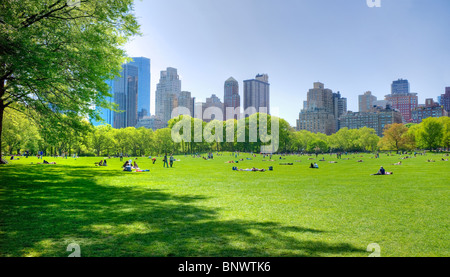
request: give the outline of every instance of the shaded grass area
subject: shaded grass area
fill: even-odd
[[[350,160],[337,160],[338,164],[328,164],[332,157],[326,156],[327,162],[316,161],[320,166],[319,170],[309,169],[310,157],[289,157],[271,162],[245,154],[238,157],[246,159],[238,164],[224,163],[235,158],[226,153],[211,160],[180,156],[172,169],[163,168],[160,157],[154,166],[149,159],[138,158],[138,163],[142,169],[150,169],[149,173],[128,173],[120,171],[121,162],[117,159],[109,160],[109,167],[94,167],[98,158],[56,159],[57,165],[36,165],[37,158],[22,159],[0,168],[0,256],[67,256],[66,248],[69,243],[79,243],[82,256],[220,256],[231,257],[266,256],[368,256],[366,248],[369,243],[379,243],[382,256],[449,256],[449,162],[425,163],[430,156],[404,160],[401,166],[389,165],[399,161],[399,156],[372,159],[369,155],[349,156]],[[232,172],[231,166],[267,168],[270,164],[276,169],[272,172]],[[371,176],[381,165],[394,172],[393,176]],[[294,166],[280,166],[280,162],[293,162]],[[356,163],[357,159],[364,159],[365,163]]]

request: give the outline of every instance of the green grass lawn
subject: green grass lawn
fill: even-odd
[[[151,172],[122,172],[120,159],[110,159],[108,167],[94,167],[99,158],[57,159],[45,158],[49,161],[55,161],[58,165],[35,165],[38,161],[36,157],[24,158],[0,167],[0,256],[68,256],[66,249],[69,243],[79,243],[82,256],[203,256],[239,257],[254,256],[369,256],[366,247],[375,242],[381,246],[381,256],[450,256],[449,210],[450,197],[450,162],[440,161],[443,155],[429,155],[403,160],[403,165],[390,165],[400,161],[400,156],[389,156],[382,154],[380,159],[373,159],[371,154],[342,156],[351,160],[340,160],[325,154],[326,163],[316,160],[310,161],[307,156],[290,156],[283,160],[263,161],[261,156],[246,161],[250,154],[241,154],[238,159],[245,158],[238,164],[224,163],[236,159],[227,153],[212,160],[180,156],[172,169],[164,168],[160,157],[154,166],[149,159],[140,157],[137,161],[140,167]],[[262,172],[237,172],[230,170],[234,165],[243,168],[274,166],[274,171]],[[369,176],[381,167],[394,172],[393,176]],[[309,164],[316,161],[321,169],[309,169]],[[435,164],[425,161],[434,158]],[[295,164],[283,166],[281,162]],[[334,159],[338,164],[329,164]]]

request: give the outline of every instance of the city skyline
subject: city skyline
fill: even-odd
[[[450,9],[449,1],[436,0],[431,3],[413,0],[395,1],[384,1],[381,8],[368,8],[365,1],[354,0],[344,1],[286,1],[281,5],[275,1],[212,1],[196,0],[195,3],[177,0],[136,2],[135,9],[144,36],[135,38],[125,48],[129,56],[145,56],[152,59],[152,75],[157,76],[160,71],[168,67],[174,67],[179,70],[184,89],[196,96],[198,101],[203,101],[212,94],[221,95],[223,90],[223,81],[232,75],[243,88],[243,81],[253,77],[255,72],[266,72],[271,78],[271,107],[280,107],[280,117],[285,118],[293,127],[311,83],[317,81],[323,82],[348,98],[349,110],[358,111],[358,96],[369,90],[380,99],[390,93],[392,80],[407,79],[411,82],[411,91],[419,93],[419,102],[423,104],[426,98],[436,99],[450,84],[450,70],[446,65],[450,59],[446,46],[450,40],[445,34],[445,29],[450,23],[445,11]],[[153,81],[151,114],[155,114],[154,97],[157,82]],[[234,14],[232,21],[228,19],[227,14]],[[178,18],[175,20],[164,20],[168,18]]]

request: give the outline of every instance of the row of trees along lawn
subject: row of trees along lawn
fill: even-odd
[[[47,155],[56,155],[113,156],[121,153],[133,156],[142,156],[169,153],[181,154],[186,153],[198,153],[216,151],[237,151],[258,153],[263,145],[269,144],[261,141],[260,134],[255,142],[250,142],[249,131],[251,121],[259,122],[259,114],[255,114],[247,118],[241,120],[246,129],[239,130],[238,120],[224,121],[213,121],[207,124],[199,119],[182,116],[172,119],[167,128],[154,131],[146,128],[134,128],[114,129],[109,125],[93,126],[87,121],[77,117],[79,123],[76,128],[67,128],[63,121],[59,127],[47,123],[43,119],[37,121],[16,110],[8,109],[5,114],[2,138],[2,152],[6,154],[15,154],[19,151],[29,151],[32,155],[44,150]],[[448,149],[450,144],[450,118],[445,116],[440,118],[427,118],[420,124],[395,124],[386,126],[383,137],[378,137],[374,129],[365,127],[360,129],[350,129],[344,128],[329,136],[321,133],[312,133],[308,131],[295,131],[284,119],[276,118],[279,123],[279,143],[278,153],[294,153],[364,152],[387,151],[411,151],[419,149],[435,150],[440,149]],[[176,144],[172,139],[172,128],[184,118],[191,121],[191,141],[182,141]],[[204,132],[208,132],[214,136],[214,141],[207,141],[204,136],[194,142],[196,135],[194,131],[195,124],[199,124]],[[270,135],[273,117],[268,114],[267,119],[268,124],[263,126],[257,125],[257,135],[260,128],[267,126]],[[245,130],[245,142],[238,142],[238,136]],[[234,137],[232,141],[226,140],[232,126],[234,128],[232,133]],[[75,120],[66,115],[62,115],[61,120]],[[184,128],[179,132],[183,134]]]
[[[134,0],[101,1],[93,0],[83,0],[77,5],[71,5],[72,1],[58,0],[37,1],[33,0],[2,0],[0,4],[0,141],[1,149],[0,154],[26,150],[34,154],[41,149],[48,154],[75,153],[82,155],[107,155],[119,152],[140,155],[165,152],[190,153],[209,151],[249,151],[258,152],[262,143],[260,138],[255,142],[210,142],[206,141],[174,143],[171,138],[171,129],[151,130],[130,128],[115,130],[108,126],[94,127],[88,122],[81,119],[80,114],[100,121],[98,109],[92,109],[92,105],[115,110],[117,106],[110,104],[107,100],[111,95],[105,81],[120,76],[121,65],[128,60],[123,47],[133,36],[140,35],[139,25],[134,14]],[[441,147],[448,148],[449,133],[448,118],[438,119],[428,119],[418,125],[391,125],[385,132],[385,136],[381,139],[370,129],[351,130],[343,129],[333,135],[313,134],[305,131],[295,132],[286,121],[280,119],[279,152],[373,151],[378,150],[411,150],[416,148],[435,149]],[[214,122],[218,129],[226,123]]]

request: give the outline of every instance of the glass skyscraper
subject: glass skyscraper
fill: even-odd
[[[137,123],[138,119],[138,67],[134,66],[130,64],[124,64],[122,73],[120,78],[116,78],[114,81],[114,100],[118,107],[118,111],[114,113],[114,120],[113,127],[119,129],[129,127],[135,127]]]
[[[109,93],[113,96],[105,98],[107,102],[117,104],[119,112],[114,112],[108,109],[100,107],[96,108],[104,122],[91,121],[94,126],[105,124],[109,124],[115,128],[135,127],[139,119],[150,116],[150,83],[151,79],[150,70],[150,59],[143,57],[134,57],[131,62],[122,65],[121,76],[105,82],[111,87]]]
[[[410,86],[408,80],[399,79],[399,80],[393,82],[391,86],[391,94],[409,94],[410,92]]]
[[[96,109],[103,120],[105,122],[101,122],[94,120],[92,120],[92,122],[93,126],[97,126],[107,124],[113,126],[114,120],[114,112],[111,110],[104,108],[100,107],[96,107]],[[105,100],[109,103],[114,103],[114,80],[107,80],[106,82],[110,88],[109,93],[111,95],[110,97],[106,97]]]
[[[128,64],[138,67],[138,94],[137,105],[138,119],[141,119],[146,116],[150,116],[150,104],[151,92],[150,85],[151,81],[150,66],[150,59],[143,57],[132,57],[133,61]]]

